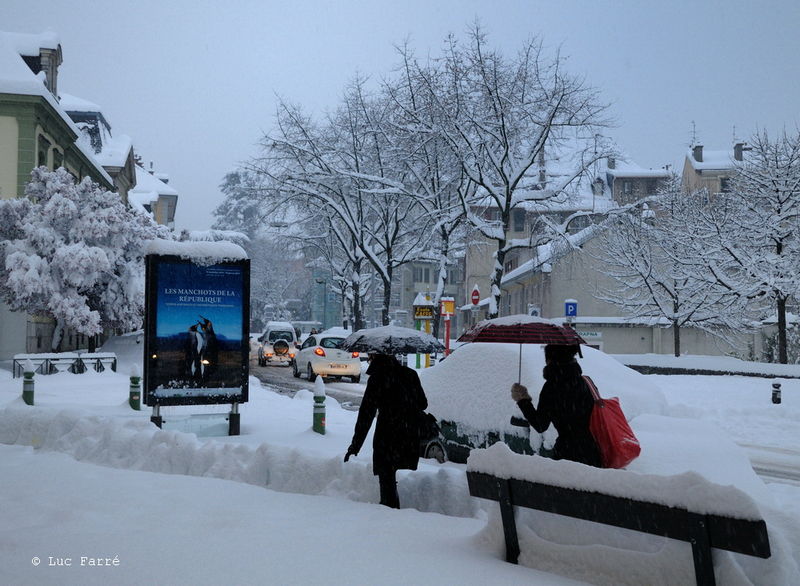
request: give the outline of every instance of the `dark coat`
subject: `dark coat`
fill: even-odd
[[[564,364],[548,364],[544,370],[545,382],[539,396],[538,406],[534,408],[530,398],[517,402],[527,421],[540,433],[544,432],[552,422],[558,434],[554,449],[556,459],[566,459],[597,467],[601,467],[601,456],[596,443],[589,429],[589,422],[594,403],[591,393],[582,377],[582,371],[577,361]]]
[[[373,443],[373,473],[377,475],[402,469],[417,470],[420,448],[420,421],[422,413],[427,407],[427,401],[416,371],[401,365],[392,357],[379,355],[373,359],[367,372],[369,379],[360,407],[353,437],[349,451],[356,454],[360,451],[377,412],[377,420]]]

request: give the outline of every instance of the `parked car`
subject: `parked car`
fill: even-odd
[[[309,335],[302,344],[292,363],[293,375],[299,378],[302,374],[306,374],[309,381],[314,381],[317,376],[336,378],[349,377],[353,383],[358,383],[361,379],[361,361],[358,352],[348,352],[338,348],[350,332],[342,328],[333,328],[322,332]]]
[[[297,352],[297,339],[294,327],[289,322],[271,321],[267,323],[264,333],[259,337],[258,362],[259,366],[265,366],[268,364],[291,364]]]
[[[516,453],[548,455],[557,435],[552,425],[544,434],[540,434],[526,425],[521,413],[510,397],[510,385],[520,379],[536,402],[544,381],[542,374],[544,363],[543,346],[534,344],[467,343],[460,346],[446,359],[432,367],[420,370],[419,375],[429,403],[427,410],[438,419],[448,460],[459,463],[465,463],[471,449],[487,447],[500,440]],[[625,366],[613,357],[591,347],[582,346],[583,357],[578,359],[585,374],[591,376],[603,397],[619,396],[626,417],[630,420],[643,413],[661,414],[666,407],[666,401],[660,389],[651,379]]]

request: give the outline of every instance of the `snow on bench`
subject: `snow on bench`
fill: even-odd
[[[715,585],[712,547],[767,559],[771,554],[766,524],[753,499],[735,487],[717,485],[694,473],[666,476],[646,475],[620,470],[595,469],[576,463],[516,454],[499,441],[489,448],[472,450],[467,465],[467,479],[471,496],[499,501],[506,546],[506,560],[516,564],[520,553],[513,506],[523,507],[670,538],[691,543],[697,584]]]

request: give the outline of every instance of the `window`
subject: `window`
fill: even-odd
[[[269,333],[268,342],[274,342],[278,340],[284,340],[289,342],[293,342],[293,332],[285,331],[280,331],[274,330]]]
[[[725,193],[729,192],[730,190],[730,178],[726,177],[721,177],[720,180],[720,192]]]
[[[327,338],[323,338],[320,340],[320,344],[323,348],[334,349],[339,348],[345,338],[337,337],[329,337]]]
[[[521,232],[525,230],[525,211],[520,209],[516,209],[512,211],[513,225],[513,230],[517,232]]]
[[[428,283],[430,280],[430,268],[416,267],[413,270],[413,282],[421,282]]]
[[[48,166],[48,155],[51,145],[51,144],[44,136],[40,134],[37,141],[37,167],[42,166]]]
[[[63,166],[63,154],[57,149],[53,149],[53,170]]]
[[[648,179],[646,183],[646,188],[648,196],[649,195],[655,194],[657,190],[657,181],[654,179]]]
[[[629,180],[624,180],[623,183],[623,194],[627,195],[631,195],[633,192],[633,182]]]

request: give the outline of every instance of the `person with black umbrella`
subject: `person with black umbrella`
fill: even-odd
[[[352,440],[344,458],[344,463],[359,453],[377,413],[377,421],[373,441],[373,473],[379,478],[380,504],[393,508],[400,508],[396,477],[397,470],[402,469],[416,470],[419,462],[420,420],[428,403],[417,373],[412,369],[400,364],[393,355],[370,353],[370,364],[366,372],[369,377],[366,389],[360,406]]]

